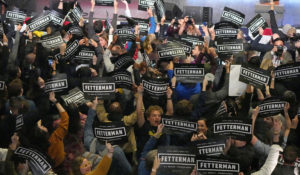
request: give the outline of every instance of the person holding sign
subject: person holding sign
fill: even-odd
[[[96,137],[95,139],[93,128],[93,126],[94,120],[97,115],[97,114],[96,110],[99,103],[97,98],[91,103],[91,102],[87,103],[87,106],[89,106],[88,116],[86,122],[84,130],[84,145],[87,150],[91,151],[89,146],[95,142],[96,142],[96,152],[102,152],[105,148],[105,146],[98,141]],[[125,155],[123,150],[120,146],[116,145],[114,147],[114,155],[112,161],[111,167],[109,173],[109,174],[118,175],[128,175],[132,172],[132,168]],[[98,116],[102,122],[104,122],[102,121],[108,122],[107,116],[107,112],[105,116]],[[102,108],[100,104],[99,106],[99,110],[103,112],[103,102],[99,102],[102,103]]]
[[[138,88],[137,107],[137,128],[135,128],[135,133],[137,141],[138,155],[138,159],[139,157],[139,151],[142,151],[147,140],[156,132],[157,128],[161,122],[162,117],[163,113],[163,109],[159,106],[155,105],[156,106],[149,106],[145,113],[145,110],[144,112],[143,101],[143,91],[144,89],[141,84]],[[167,110],[165,114],[167,116],[171,116],[173,115],[173,111],[172,94],[172,90],[169,88],[167,92]],[[159,145],[164,145],[167,140],[166,139],[166,135],[163,135],[159,140]],[[145,115],[146,113],[146,119],[148,120],[145,120]]]

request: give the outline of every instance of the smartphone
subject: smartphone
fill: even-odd
[[[205,26],[207,26],[207,22],[205,22],[201,23]]]
[[[51,67],[53,64],[53,60],[52,59],[48,59],[48,63]]]

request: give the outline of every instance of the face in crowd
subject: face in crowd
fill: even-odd
[[[147,119],[149,122],[151,126],[156,127],[161,123],[161,112],[158,110],[152,110],[150,113],[149,117]]]

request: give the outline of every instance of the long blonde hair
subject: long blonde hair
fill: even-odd
[[[154,34],[149,34],[146,38],[143,44],[144,51],[148,54],[150,54],[153,50],[152,45],[151,47],[151,42],[156,38]]]

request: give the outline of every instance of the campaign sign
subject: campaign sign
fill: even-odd
[[[80,6],[78,4],[75,8],[70,10],[66,16],[68,20],[72,23],[78,24],[79,23],[82,16],[83,11],[82,10]]]
[[[23,24],[27,16],[24,12],[19,10],[18,8],[14,8],[13,10],[7,10],[6,12],[6,16],[5,16],[8,22],[16,24],[16,23],[20,23]]]
[[[160,45],[158,48],[158,55],[159,59],[167,59],[165,60],[171,59],[175,57],[178,57],[185,60],[186,56],[185,52],[183,48],[180,44],[173,42],[168,42],[168,43]]]
[[[238,175],[240,171],[240,166],[238,163],[232,162],[229,161],[224,159],[213,157],[204,157],[200,155],[201,156],[197,156],[196,165],[197,172],[201,173],[201,175],[207,175],[211,174],[218,175]]]
[[[213,133],[218,136],[232,136],[230,137],[239,140],[247,141],[247,140],[251,139],[252,133],[252,119],[240,118],[224,117],[222,118],[218,118],[214,121],[213,128]]]
[[[95,55],[95,51],[93,47],[81,46],[80,45],[78,51],[73,60],[78,64],[88,64],[88,65],[92,63],[94,55]]]
[[[144,89],[144,95],[151,97],[158,97],[165,96],[168,88],[169,84],[167,79],[158,79],[144,78],[142,81],[142,82]]]
[[[115,96],[115,85],[114,78],[110,77],[105,77],[101,78],[99,77],[95,77],[97,78],[92,78],[82,83],[82,91],[84,92],[85,96],[85,98],[89,99],[93,99],[96,97],[98,97],[98,99],[113,99]]]
[[[222,21],[220,22],[215,24],[215,27],[214,27],[216,35],[216,40],[218,40],[220,38],[231,39],[235,39],[237,38],[238,30],[238,26],[235,24],[231,22],[227,21]]]
[[[147,7],[148,9],[149,7],[153,9],[154,9],[154,2],[155,4],[156,0],[139,0],[138,3],[138,10],[147,11]]]
[[[275,79],[278,80],[290,80],[299,79],[300,75],[300,63],[298,62],[295,63],[282,65],[277,67],[275,70]]]
[[[58,32],[56,32],[56,33],[44,36],[41,37],[41,43],[44,48],[55,49],[60,47],[64,42],[62,38],[60,33]]]
[[[216,117],[221,116],[227,113],[227,110],[225,101],[222,101],[218,109],[217,108]]]
[[[259,14],[257,14],[246,26],[251,34],[252,34],[253,37],[256,37],[259,33],[259,29],[261,26],[264,30],[268,25],[265,19]]]
[[[195,83],[202,82],[204,78],[205,74],[204,66],[199,64],[174,64],[174,74],[176,77],[176,81],[186,83]]]
[[[51,22],[55,25],[60,26],[62,26],[64,22],[64,18],[63,14],[60,13],[54,10],[51,10],[49,14],[50,18],[51,18]]]
[[[52,91],[57,92],[59,92],[67,89],[68,87],[68,85],[67,74],[57,74],[52,77],[53,78],[48,79],[45,83],[45,92],[47,93]]]
[[[61,97],[67,106],[73,103],[74,104],[78,105],[79,106],[85,103],[86,101],[84,97],[84,93],[77,87],[69,91],[67,95],[62,95]]]
[[[226,7],[225,6],[223,12],[221,16],[221,21],[229,21],[239,26],[239,28],[242,24],[243,25],[245,18],[245,14],[242,13],[236,10]]]
[[[71,60],[77,51],[78,51],[79,47],[79,41],[75,39],[76,40],[70,40],[67,44],[67,46],[64,57],[61,57],[63,56],[59,53],[55,55],[55,58],[59,60],[63,58],[66,60]]]
[[[23,114],[19,115],[16,117],[16,124],[15,131],[17,131],[21,130],[23,125],[24,125]]]
[[[219,58],[220,58],[224,60],[228,59],[235,53],[243,52],[244,51],[244,47],[243,40],[239,39],[229,39],[231,40],[218,39],[217,42],[217,49]]]
[[[159,20],[163,17],[165,16],[165,6],[163,0],[156,0],[154,4],[155,10],[157,17]]]
[[[148,35],[149,27],[149,19],[144,19],[136,18],[132,18],[138,23],[140,30],[140,35]]]
[[[186,54],[191,54],[193,49],[193,43],[189,42],[185,40],[177,39],[173,38],[169,40],[172,41],[181,45],[183,48]]]
[[[195,166],[196,161],[196,157],[194,149],[187,147],[165,146],[167,147],[158,147],[158,157],[160,160],[160,166],[158,170],[158,174],[168,174],[177,175],[190,174],[194,168]]]
[[[131,73],[125,70],[121,70],[119,71],[115,71],[111,73],[111,75],[114,79],[115,80],[116,88],[125,88],[131,90],[132,88],[132,78]]]
[[[162,118],[162,123],[164,126],[164,132],[166,132],[168,134],[178,134],[187,133],[196,132],[197,130],[197,123],[188,121],[186,120],[179,119],[173,118]]]
[[[124,55],[120,55],[117,59],[117,60],[114,64],[115,68],[114,66],[114,70],[125,70],[130,66],[134,64],[134,59],[132,58],[133,57],[127,54],[122,54]]]
[[[33,168],[39,171],[39,174],[45,174],[52,168],[51,165],[43,154],[35,150],[29,148],[25,148],[20,146],[15,150],[14,154],[18,155],[19,156],[29,160],[30,164],[34,166]]]
[[[207,139],[205,140],[201,140],[197,142],[196,141],[196,145],[199,155],[214,156],[218,156],[222,154],[225,148],[225,139]]]
[[[285,107],[286,102],[281,100],[277,98],[271,97],[266,99],[259,105],[260,109],[259,114],[260,117],[267,117],[276,115],[280,113],[283,113],[284,105]]]
[[[125,45],[127,41],[135,41],[136,37],[134,34],[134,33],[130,27],[126,26],[120,26],[120,28],[119,26],[117,30],[116,28],[115,34],[118,35],[118,39],[121,43],[121,44]]]
[[[67,32],[69,34],[71,34],[79,36],[83,36],[83,32],[81,28],[79,26],[73,25],[75,26],[71,26]]]
[[[270,75],[269,71],[264,70],[259,68],[251,67],[246,65],[242,65],[241,69],[240,70],[240,74],[239,81],[243,82],[247,84],[250,84],[256,87],[261,89],[267,84],[269,84],[270,79]]]
[[[196,36],[184,35],[183,35],[179,38],[182,40],[192,43],[193,47],[197,45],[203,45],[204,43],[204,38],[202,37]]]
[[[124,122],[100,122],[100,124],[94,127],[94,134],[97,139],[102,143],[105,143],[106,141],[112,144],[120,144],[125,143],[128,141],[127,132],[125,127]]]
[[[29,29],[29,31],[42,30],[43,30],[49,25],[52,20],[51,16],[49,15],[49,11],[46,12],[40,15],[34,17],[26,21],[26,23]]]

